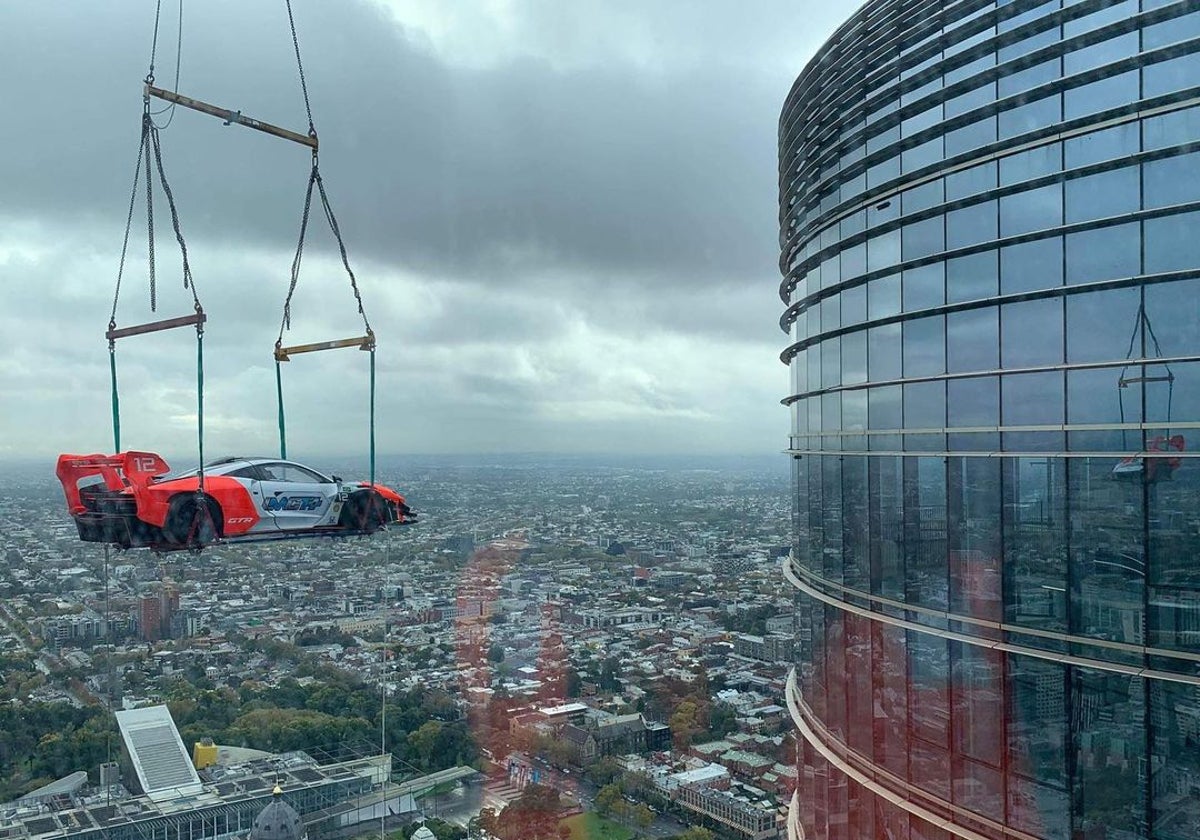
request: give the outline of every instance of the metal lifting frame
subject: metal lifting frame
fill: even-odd
[[[278,419],[281,459],[287,459],[286,438],[286,428],[282,382],[281,363],[290,361],[291,355],[354,347],[370,353],[369,400],[369,483],[374,486],[376,437],[375,431],[376,383],[376,345],[374,333],[369,327],[365,336],[283,347],[280,340],[276,342],[274,353],[276,368]]]
[[[239,111],[230,110],[195,99],[146,83],[145,88],[145,96],[153,97],[223,119],[226,125],[235,123],[284,139],[308,146],[315,152],[318,148],[318,137],[314,134],[305,135],[246,116]]]

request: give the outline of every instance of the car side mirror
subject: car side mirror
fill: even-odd
[[[332,481],[336,483],[340,483],[342,482],[342,478],[336,475],[332,475]]]

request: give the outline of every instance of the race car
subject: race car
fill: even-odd
[[[149,452],[126,451],[112,456],[60,454],[56,471],[81,540],[114,544],[124,548],[149,547],[162,550],[198,548],[220,541],[229,543],[303,536],[333,536],[372,533],[393,524],[410,525],[416,518],[401,494],[378,483],[346,482],[291,461],[266,458],[229,457],[204,466],[202,487],[200,469],[173,474],[162,457]]]

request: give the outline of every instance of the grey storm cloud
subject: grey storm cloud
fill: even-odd
[[[745,171],[774,151],[773,122],[782,91],[731,76],[723,65],[690,65],[650,74],[628,65],[597,65],[554,71],[544,60],[521,58],[491,69],[457,68],[444,63],[376,6],[357,3],[296,3],[307,77],[323,150],[323,169],[339,219],[363,254],[412,267],[506,283],[529,268],[606,267],[619,272],[671,268],[657,279],[694,285],[733,273],[761,272],[763,243],[771,240],[772,196]],[[148,3],[110,3],[102,15],[80,13],[80,4],[17,3],[0,5],[0,29],[13,33],[36,28],[45,38],[18,38],[0,57],[0,73],[29,82],[8,91],[9,132],[37,133],[38,143],[13,143],[0,166],[10,200],[29,210],[111,217],[128,193],[137,141],[141,76],[145,73],[152,17]],[[294,242],[307,168],[307,150],[179,109],[162,135],[168,174],[184,213],[186,234],[285,247]],[[305,129],[304,108],[282,4],[223,2],[186,6],[181,92],[299,130]],[[156,84],[173,84],[174,4],[167,2],[160,28]]]
[[[853,7],[815,9],[793,2],[546,2],[443,4],[426,0],[293,0],[325,178],[380,345],[380,370],[389,383],[380,405],[401,429],[396,451],[665,448],[774,449],[785,433],[777,287],[775,132],[783,96],[812,49]],[[0,319],[0,455],[35,446],[72,448],[68,416],[105,406],[108,364],[103,341],[135,161],[154,10],[151,0],[9,0],[0,4],[0,32],[9,34],[0,53],[0,282],[5,294]],[[213,435],[232,448],[261,451],[274,422],[270,346],[277,335],[309,166],[308,149],[155,101],[164,155],[200,293],[211,318],[206,336]],[[303,132],[307,125],[284,2],[185,2],[180,92]],[[187,335],[122,346],[122,382],[149,411],[128,424],[152,444],[194,423]],[[361,325],[326,224],[314,207],[290,336],[299,342],[352,333]],[[350,359],[324,354],[287,371],[312,442],[336,436],[321,406],[360,403],[366,376]],[[156,197],[159,318],[188,311],[164,199]],[[118,322],[147,320],[145,217],[139,194]],[[163,0],[155,72],[158,85],[174,85],[177,1]],[[14,405],[30,420],[14,425]]]

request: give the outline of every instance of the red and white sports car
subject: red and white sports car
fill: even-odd
[[[60,455],[56,471],[81,540],[116,544],[124,548],[145,546],[161,549],[198,548],[218,541],[233,542],[303,536],[369,534],[392,524],[410,524],[416,518],[399,493],[383,485],[364,482],[346,482],[291,461],[263,458],[227,458],[205,465],[202,488],[198,469],[171,475],[165,460],[153,453],[129,451],[113,455]]]

